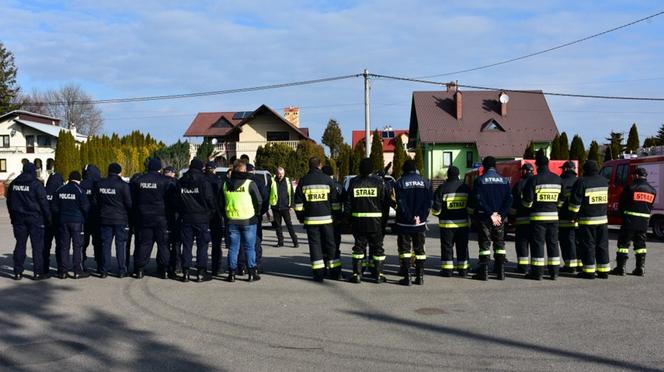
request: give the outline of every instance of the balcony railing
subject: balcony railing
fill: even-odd
[[[29,146],[12,146],[8,147],[0,147],[0,153],[20,153],[31,154],[38,153],[36,154],[45,153],[51,153],[55,150],[51,147]]]
[[[300,141],[252,141],[248,142],[237,142],[219,143],[214,146],[215,152],[222,153],[233,153],[245,151],[254,151],[260,146],[264,146],[269,143],[278,143],[285,144],[292,148],[292,149],[296,149]],[[194,151],[197,151],[201,144],[192,144]]]

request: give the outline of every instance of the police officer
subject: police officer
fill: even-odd
[[[293,189],[291,181],[288,177],[285,177],[285,171],[283,167],[278,167],[272,181],[269,199],[269,203],[273,214],[277,239],[276,247],[284,247],[284,240],[282,224],[282,219],[287,228],[295,249],[299,246],[298,239],[293,227],[290,213],[293,203]]]
[[[44,186],[36,177],[36,169],[33,163],[27,162],[23,166],[21,174],[9,184],[7,195],[7,206],[16,242],[13,254],[14,268],[14,280],[21,280],[23,275],[26,252],[26,245],[29,237],[31,242],[34,270],[33,280],[48,279],[48,274],[43,271],[44,266],[43,259],[44,233],[45,226],[51,224],[51,214]]]
[[[524,163],[521,168],[521,179],[512,187],[512,195],[513,201],[509,213],[516,227],[515,236],[515,245],[517,257],[517,272],[523,274],[527,273],[529,262],[529,244],[531,232],[530,231],[530,210],[522,205],[522,194],[527,181],[533,176],[534,168],[531,163]]]
[[[59,267],[58,244],[57,234],[58,228],[58,222],[53,209],[55,202],[53,196],[59,187],[60,188],[64,183],[63,177],[58,172],[53,172],[48,178],[45,188],[49,204],[52,217],[51,225],[46,226],[45,231],[45,238],[43,254],[43,272],[48,275],[50,268],[50,252],[53,241],[55,241],[56,249],[55,251],[56,261]]]
[[[167,197],[168,201],[166,204],[167,208],[167,217],[169,253],[169,264],[168,275],[170,279],[175,279],[177,270],[181,257],[181,251],[180,232],[177,209],[177,202],[178,198],[176,184],[177,184],[176,171],[173,166],[168,166],[163,169],[162,173],[168,180],[170,184],[169,189],[171,191]]]
[[[385,257],[383,246],[382,215],[382,206],[388,202],[384,184],[381,178],[371,175],[373,165],[370,158],[363,158],[359,164],[360,175],[350,181],[346,197],[344,201],[346,217],[351,219],[352,230],[355,241],[352,254],[353,274],[351,281],[355,283],[360,283],[362,274],[362,263],[366,253],[366,247],[369,246],[369,255],[373,263],[374,280],[378,283],[384,282],[383,268]]]
[[[153,246],[156,242],[157,248],[157,276],[163,279],[167,278],[167,267],[169,263],[168,232],[168,208],[169,198],[173,184],[167,177],[159,173],[162,165],[160,159],[154,157],[148,161],[148,172],[135,179],[132,185],[134,199],[133,204],[136,211],[138,237],[134,257],[134,276],[140,280],[144,275],[144,270],[149,261]]]
[[[636,258],[636,266],[632,274],[638,276],[643,276],[645,273],[646,239],[647,230],[649,225],[650,214],[656,197],[656,190],[648,183],[647,178],[648,174],[645,168],[636,168],[634,175],[634,182],[623,190],[620,201],[619,210],[623,212],[623,220],[618,239],[617,260],[617,266],[612,270],[612,274],[617,275],[625,275],[625,266],[628,259],[629,248],[630,242],[633,242],[634,251]]]
[[[441,277],[452,277],[454,268],[454,247],[456,244],[457,260],[456,268],[460,277],[466,277],[469,266],[468,250],[469,230],[470,225],[467,211],[470,188],[459,179],[459,169],[454,166],[450,166],[447,171],[447,180],[437,188],[434,194],[432,215],[439,217],[441,249]]]
[[[138,253],[140,241],[139,232],[139,220],[138,211],[135,203],[132,203],[132,207],[128,215],[128,230],[126,242],[125,257],[125,265],[128,271],[130,266],[132,238],[134,243],[134,257]],[[144,174],[142,173],[135,173],[130,177],[129,182],[132,200],[134,200],[136,190],[133,186],[137,178]],[[134,272],[136,268],[136,264],[134,261]]]
[[[512,196],[508,180],[500,175],[496,170],[496,159],[490,155],[483,159],[484,174],[475,179],[469,202],[469,213],[474,216],[479,226],[478,236],[479,248],[479,266],[475,278],[481,280],[488,280],[488,268],[491,252],[491,244],[493,244],[496,274],[499,280],[504,280],[505,246],[504,236],[506,219],[512,202]]]
[[[58,270],[57,275],[59,279],[66,279],[69,271],[73,270],[73,278],[77,279],[89,277],[89,274],[83,270],[82,261],[82,250],[84,234],[84,225],[86,217],[89,211],[89,201],[84,189],[80,186],[81,178],[81,174],[77,171],[72,171],[68,177],[68,183],[58,189],[54,196],[54,204],[55,218],[58,222]],[[70,246],[73,252],[73,267],[72,264],[70,254]]]
[[[333,180],[321,171],[321,160],[317,157],[309,158],[309,173],[301,178],[295,193],[295,210],[299,221],[303,223],[306,231],[309,245],[311,264],[314,281],[324,282],[325,272],[325,264],[324,257],[335,257],[335,242],[333,222],[333,205],[336,209],[340,207],[336,190]],[[339,266],[328,268],[334,278],[335,271],[341,271],[340,262]]]
[[[197,282],[209,280],[207,272],[208,245],[211,239],[210,234],[209,222],[215,210],[215,199],[209,183],[203,173],[203,162],[196,158],[191,161],[188,171],[177,181],[178,207],[178,212],[181,218],[182,263],[183,281],[187,283],[190,279],[189,269],[192,264],[192,249],[195,238],[197,247],[196,258],[197,272],[196,276]]]
[[[222,183],[222,180],[220,176],[216,174],[217,163],[213,161],[208,161],[205,166],[205,176],[210,184],[212,193],[215,199],[215,209],[212,217],[210,221],[211,251],[211,270],[212,276],[218,276],[221,269],[222,255],[222,244],[224,233],[224,228],[222,220],[221,213],[217,208],[219,195]]]
[[[102,255],[100,277],[106,278],[111,267],[112,262],[111,247],[115,239],[115,250],[118,267],[118,277],[123,278],[127,276],[126,256],[126,245],[129,229],[128,224],[129,214],[132,208],[132,203],[130,185],[121,178],[122,170],[121,166],[116,163],[111,163],[108,167],[108,177],[98,182],[95,194],[95,197],[98,204],[100,216],[100,228],[102,244]]]
[[[98,182],[101,180],[100,170],[93,164],[87,164],[84,168],[82,174],[83,179],[80,185],[85,191],[90,205],[90,210],[84,226],[83,261],[83,270],[87,271],[85,263],[87,259],[87,247],[92,243],[94,257],[97,267],[97,271],[101,273],[102,249],[99,220],[100,220],[99,209],[95,197],[94,190],[96,190]]]
[[[248,282],[260,280],[256,260],[257,226],[261,220],[260,214],[262,201],[262,197],[257,185],[251,174],[247,173],[246,161],[238,160],[234,163],[231,177],[223,183],[219,198],[219,210],[224,211],[226,222],[229,251],[228,260],[229,269],[228,282],[234,282],[238,263],[238,255],[242,244],[246,256],[245,260],[248,270]]]
[[[576,181],[571,194],[568,208],[572,213],[572,221],[578,221],[579,226],[577,232],[579,254],[583,262],[583,270],[578,277],[589,279],[595,279],[595,275],[600,278],[607,279],[610,268],[610,262],[608,248],[608,220],[607,215],[608,193],[608,180],[599,174],[599,165],[593,160],[587,160],[583,167],[583,176]]]
[[[573,273],[582,268],[582,264],[577,253],[576,234],[576,230],[578,226],[577,222],[572,222],[572,216],[569,210],[569,201],[574,183],[578,178],[576,172],[576,164],[572,161],[567,161],[561,166],[562,172],[561,177],[563,184],[562,192],[563,196],[562,203],[559,204],[559,240],[564,266],[560,271],[562,272]]]
[[[541,280],[543,275],[542,271],[545,264],[544,249],[546,243],[548,273],[551,280],[557,280],[560,264],[560,253],[558,243],[558,205],[562,198],[562,178],[549,171],[549,160],[545,155],[541,154],[536,158],[537,174],[529,179],[523,190],[522,203],[525,207],[530,209],[530,221],[531,237],[530,241],[531,259],[530,271],[526,278]]]
[[[343,187],[334,177],[334,173],[332,168],[328,163],[322,167],[322,172],[332,179],[336,192],[338,203],[334,203],[332,207],[333,225],[334,230],[335,252],[333,257],[324,257],[327,269],[336,269],[334,270],[328,270],[328,275],[331,279],[338,280],[342,279],[342,274],[340,269],[336,270],[337,267],[341,267],[341,253],[340,249],[341,241],[342,207],[343,199]],[[373,268],[373,261],[369,261],[372,268]]]
[[[403,163],[403,175],[395,184],[395,196],[397,213],[396,220],[398,235],[398,247],[401,271],[404,276],[399,283],[403,285],[411,285],[411,279],[410,270],[412,254],[414,250],[416,274],[415,284],[422,285],[424,263],[426,259],[425,246],[425,239],[426,223],[432,204],[432,193],[431,184],[417,173],[416,163],[410,158]]]

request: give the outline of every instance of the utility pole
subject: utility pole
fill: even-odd
[[[369,98],[370,100],[370,95],[369,74],[367,69],[365,69],[363,74],[364,78],[364,89],[365,97],[364,95],[365,117],[365,154],[368,159],[370,157],[371,149],[371,144],[370,137],[371,135],[370,130],[371,126],[370,121],[370,105]]]

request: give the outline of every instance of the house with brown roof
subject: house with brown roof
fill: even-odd
[[[542,91],[503,92],[499,91],[458,91],[456,84],[450,83],[446,91],[413,92],[409,131],[409,143],[412,148],[418,143],[423,147],[425,176],[429,178],[444,178],[447,170],[452,165],[457,166],[463,174],[475,167],[485,156],[493,156],[500,160],[509,160],[520,159],[531,142],[535,145],[536,150],[543,149],[549,154],[551,142],[558,132],[557,127]]]
[[[250,161],[254,161],[258,147],[274,142],[283,143],[295,148],[300,140],[310,140],[308,128],[300,128],[299,123],[299,107],[285,107],[283,116],[266,105],[262,105],[253,111],[217,112],[204,112],[198,113],[186,131],[183,137],[202,137],[204,141],[208,141],[214,145],[215,149],[213,157],[224,166],[244,154],[249,155]],[[200,145],[195,145],[191,148],[194,153]]]
[[[393,162],[396,143],[396,139],[400,137],[407,155],[408,156],[412,156],[408,152],[407,145],[409,141],[408,134],[408,130],[402,129],[394,129],[390,126],[385,126],[382,130],[378,130],[382,140],[384,165],[386,165]],[[352,149],[354,150],[358,143],[365,143],[365,130],[354,130],[352,133]],[[370,133],[373,135],[373,131]]]

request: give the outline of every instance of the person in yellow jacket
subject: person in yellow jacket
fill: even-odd
[[[272,183],[269,198],[269,202],[274,218],[274,223],[277,236],[277,242],[276,247],[284,247],[284,240],[282,224],[282,219],[286,226],[293,243],[293,247],[299,247],[297,235],[295,233],[291,219],[291,210],[293,203],[293,189],[292,184],[289,178],[285,176],[285,171],[283,167],[278,167]]]

